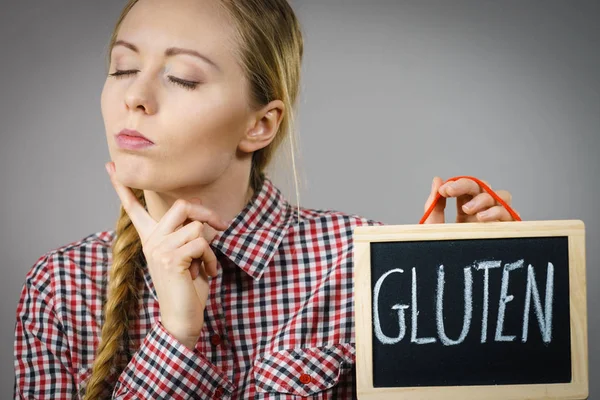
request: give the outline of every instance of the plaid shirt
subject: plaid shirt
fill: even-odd
[[[113,394],[113,399],[293,399],[303,396],[318,399],[356,399],[353,285],[353,229],[360,225],[380,225],[375,221],[335,211],[301,208],[298,220],[297,209],[289,204],[267,177],[262,187],[225,232],[219,234],[210,244],[219,260],[219,275],[210,281],[210,291],[202,334],[194,350],[189,349],[168,333],[160,323],[158,302],[148,269],[144,268],[144,282],[141,293],[139,318],[134,322],[130,335],[135,345],[132,358],[118,378]],[[103,231],[52,251],[39,258],[27,275],[17,310],[14,350],[15,360],[15,399],[75,399],[89,376],[101,330],[102,306],[106,296],[107,278],[112,257],[111,244],[115,236],[115,231]]]

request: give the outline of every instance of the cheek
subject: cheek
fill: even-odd
[[[188,132],[198,143],[211,148],[216,151],[234,152],[244,132],[245,126],[246,116],[243,109],[237,104],[217,96],[209,100],[202,100],[187,102],[180,102],[178,107],[174,108],[172,112],[177,114],[169,117],[169,120],[178,125],[176,130],[182,129]]]
[[[183,186],[200,182],[206,183],[215,179],[223,173],[236,158],[238,144],[244,132],[244,112],[230,103],[214,97],[212,101],[199,97],[198,99],[174,102],[169,108],[163,107],[160,125],[164,128],[165,136],[163,151],[163,161],[167,165],[171,176],[187,176],[186,181],[177,183]],[[198,171],[193,173],[189,171]]]

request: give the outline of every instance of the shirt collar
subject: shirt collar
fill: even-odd
[[[279,246],[285,236],[294,216],[293,209],[276,186],[265,175],[260,190],[256,191],[251,199],[226,230],[217,234],[211,242],[211,247],[230,259],[236,265],[256,280],[260,279]],[[144,259],[142,256],[144,268],[144,280],[154,298],[158,300],[152,280]]]
[[[255,192],[252,198],[245,207],[236,217],[225,231],[218,233],[211,243],[212,247],[227,257],[236,265],[256,280],[260,279],[265,269],[273,257],[292,222],[294,214],[292,208],[279,190],[268,177],[264,177],[261,188]]]

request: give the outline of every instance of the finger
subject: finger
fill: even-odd
[[[476,214],[478,220],[482,222],[503,221],[512,221],[513,219],[509,212],[502,206],[495,206],[483,211]]]
[[[161,241],[161,248],[165,250],[174,250],[179,248],[191,241],[203,236],[204,230],[204,223],[197,221],[191,221],[174,232],[163,237]]]
[[[434,200],[436,195],[437,190],[435,190],[439,187],[438,178],[439,177],[434,177],[434,178],[432,182],[430,193],[428,197],[424,206],[424,211],[427,211],[431,204]]]
[[[436,205],[429,216],[424,223],[428,224],[433,223],[444,223],[445,218],[444,213],[445,208],[446,204],[446,197],[440,197]],[[425,204],[424,209],[425,213],[429,209],[431,205],[436,198],[440,187],[443,183],[443,180],[439,177],[434,177],[432,182],[431,191],[429,196]]]
[[[199,275],[202,262],[201,259],[193,259],[189,269],[190,271],[191,276],[192,280],[195,280]]]
[[[513,204],[512,203],[512,195],[509,191],[503,190],[499,190],[494,192],[504,201],[509,205]]]
[[[105,165],[110,178],[111,183],[120,199],[123,208],[131,220],[139,235],[144,243],[157,224],[157,223],[148,213],[138,200],[130,188],[120,183],[117,178],[114,162],[110,162]]]
[[[191,266],[193,259],[201,259],[204,265],[203,271],[204,269],[208,275],[213,277],[217,275],[217,258],[207,241],[202,236],[189,242],[184,245],[177,250],[175,250],[175,254]]]
[[[463,213],[470,215],[483,211],[496,205],[496,201],[490,194],[486,193],[481,193],[465,203],[461,205],[461,209]]]
[[[439,191],[442,196],[447,197],[457,197],[466,195],[475,196],[483,192],[481,188],[476,182],[466,178],[462,178],[456,181],[447,182],[441,186]]]
[[[156,228],[156,233],[166,236],[172,233],[188,219],[207,223],[214,228],[218,230],[225,230],[228,224],[220,219],[215,212],[200,204],[196,199],[189,201],[182,199],[177,199],[168,211],[164,215],[159,222]]]
[[[206,304],[209,291],[209,278],[205,271],[204,267],[199,267],[197,279],[193,279],[192,282],[195,288],[195,290],[201,302],[203,307],[206,307]]]
[[[488,181],[481,179],[480,181],[486,185],[487,187],[491,189],[491,186]]]
[[[219,215],[214,211],[202,205],[201,199],[195,197],[188,200],[192,204],[189,216],[187,217],[191,220],[199,220],[207,223],[212,227],[218,230],[224,231],[230,226],[230,222],[219,217]]]

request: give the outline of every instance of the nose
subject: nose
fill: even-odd
[[[155,114],[158,107],[154,91],[152,86],[152,82],[146,77],[141,76],[138,71],[138,75],[129,86],[125,94],[125,105],[128,110],[136,111],[137,110],[141,111],[147,114]]]

